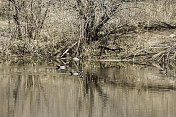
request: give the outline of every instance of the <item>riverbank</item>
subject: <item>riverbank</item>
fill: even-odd
[[[175,31],[176,27],[174,17],[175,10],[174,1],[163,1],[157,1],[149,2],[151,1],[127,2],[114,9],[117,10],[117,14],[112,17],[107,21],[102,24],[100,19],[103,18],[97,11],[92,11],[97,17],[90,19],[93,21],[85,21],[85,19],[89,19],[89,11],[94,10],[89,7],[89,4],[85,4],[81,11],[85,12],[84,16],[88,18],[83,19],[74,8],[74,4],[72,2],[62,3],[56,1],[39,3],[40,2],[32,2],[34,8],[27,8],[30,6],[22,6],[4,1],[0,9],[5,12],[0,13],[1,18],[0,19],[0,55],[3,60],[16,59],[24,59],[41,61],[46,60],[69,59],[76,57],[86,60],[107,61],[152,61],[165,63],[166,62],[175,61],[175,41],[176,35]],[[21,8],[21,13],[16,12],[13,5]],[[86,22],[95,25],[92,27],[86,26]],[[111,8],[112,3],[108,2],[106,6]],[[41,11],[39,17],[37,17],[37,11]],[[104,12],[111,14],[112,10]],[[16,14],[19,18],[14,18],[15,12]],[[100,4],[97,8],[103,8]],[[101,28],[94,29],[98,26],[101,26]],[[118,11],[121,7],[123,10]],[[86,13],[86,8],[89,9]],[[103,9],[101,12],[104,13]],[[95,4],[99,4],[95,2]]]
[[[10,34],[7,33],[8,27],[7,22],[0,26],[1,31],[0,42],[1,43],[0,48],[0,53],[1,59],[19,59],[40,60],[38,61],[47,60],[54,60],[63,58],[68,59],[76,56],[81,59],[84,59],[98,61],[150,61],[163,62],[174,61],[175,51],[175,40],[176,38],[175,33],[175,29],[166,29],[160,30],[146,31],[135,33],[128,33],[120,36],[116,39],[113,37],[106,42],[106,44],[101,44],[101,41],[95,41],[88,44],[83,44],[82,50],[81,54],[77,55],[72,55],[73,51],[77,49],[77,46],[70,48],[76,41],[72,42],[71,40],[66,42],[62,40],[60,41],[45,40],[45,38],[38,40],[28,40],[30,39],[16,40],[10,39]]]

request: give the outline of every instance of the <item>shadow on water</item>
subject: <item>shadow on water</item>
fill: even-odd
[[[56,69],[55,65],[34,65],[30,64],[26,65],[22,64],[18,65],[13,64],[0,64],[0,104],[4,106],[0,106],[0,116],[5,117],[65,117],[69,116],[74,117],[108,117],[106,116],[115,117],[119,116],[122,117],[167,117],[165,116],[173,117],[176,113],[175,107],[176,97],[176,92],[173,90],[169,90],[170,86],[174,89],[175,85],[175,70],[174,65],[161,65],[157,64],[149,65],[141,65],[126,63],[87,63],[75,62],[62,62],[59,64],[65,64],[69,67],[66,69]],[[69,73],[75,71],[84,71],[79,75],[74,75]],[[167,72],[160,72],[162,71],[166,71],[167,68]]]

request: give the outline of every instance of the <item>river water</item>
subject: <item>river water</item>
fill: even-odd
[[[85,63],[81,65],[73,65],[65,70],[60,70],[53,67],[55,65],[37,65],[25,64],[27,65],[19,64],[12,64],[2,63],[0,66],[0,117],[175,117],[176,113],[176,91],[173,89],[175,85],[174,74],[170,73],[170,75],[162,74],[158,67],[155,65],[150,66],[116,63]],[[84,71],[77,76],[73,76],[69,71],[75,71],[78,70]],[[162,82],[168,82],[165,84]]]

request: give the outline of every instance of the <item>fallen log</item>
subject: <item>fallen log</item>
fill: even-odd
[[[68,51],[74,47],[77,43],[76,41],[75,43],[70,46],[65,50],[61,56],[61,58],[68,53]]]

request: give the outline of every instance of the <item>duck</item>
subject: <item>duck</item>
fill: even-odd
[[[161,69],[158,71],[162,74],[167,74],[167,69]]]
[[[65,65],[57,65],[57,69],[63,70],[67,69],[67,66]]]
[[[71,72],[69,73],[73,76],[77,76],[82,75],[83,71],[78,71],[80,72],[73,71],[75,72]]]

